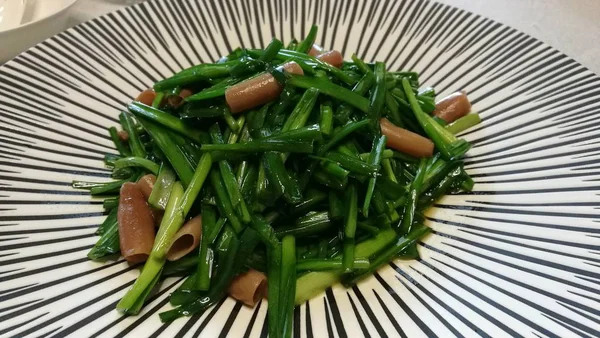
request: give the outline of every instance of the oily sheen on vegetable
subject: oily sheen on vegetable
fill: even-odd
[[[389,70],[383,62],[368,63],[354,55],[346,61],[339,52],[316,45],[317,27],[312,27],[306,39],[285,44],[274,38],[265,49],[237,49],[214,63],[194,65],[158,82],[138,96],[119,117],[120,127],[107,130],[119,155],[106,154],[104,163],[113,170],[111,183],[73,182],[73,188],[88,189],[91,195],[102,197],[108,216],[96,231],[100,237],[87,256],[94,260],[123,256],[132,264],[142,263],[139,277],[117,305],[117,310],[126,315],[136,315],[159,280],[173,276],[188,277],[169,298],[174,309],[160,314],[161,321],[168,322],[183,316],[199,314],[228,295],[252,307],[263,297],[268,297],[268,332],[270,337],[291,337],[293,309],[339,281],[349,288],[395,258],[414,259],[419,256],[416,243],[429,232],[423,213],[443,195],[473,189],[473,181],[464,170],[462,158],[471,145],[455,135],[480,122],[463,91],[437,101],[434,88],[421,88],[417,72]]]

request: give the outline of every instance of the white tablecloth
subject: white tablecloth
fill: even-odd
[[[439,2],[462,8],[487,17],[508,25],[524,32],[545,42],[575,59],[596,73],[600,75],[600,0],[438,0]],[[114,1],[98,0],[81,0],[72,11],[71,24],[75,24],[123,7]]]

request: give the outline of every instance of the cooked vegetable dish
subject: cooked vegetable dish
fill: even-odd
[[[72,187],[89,190],[93,196],[102,196],[108,216],[98,229],[99,240],[87,256],[94,261],[122,255],[127,262],[141,266],[139,277],[117,305],[119,313],[136,315],[157,283],[170,276],[188,277],[169,298],[174,308],[159,315],[164,322],[202,312],[228,295],[252,307],[264,297],[268,299],[268,329],[270,337],[291,337],[293,309],[334,284],[354,285],[394,259],[417,259],[417,244],[429,231],[423,213],[444,195],[473,189],[473,181],[463,168],[462,158],[471,144],[454,135],[480,122],[463,91],[437,101],[434,88],[421,88],[416,72],[388,70],[383,62],[366,63],[355,55],[347,62],[338,51],[328,51],[314,44],[318,28],[313,26],[305,39],[285,45],[274,38],[265,49],[238,49],[214,63],[195,65],[154,84],[153,88],[142,92],[120,115],[120,127],[108,130],[119,154],[106,154],[104,163],[112,169],[113,181],[105,183],[74,181]]]

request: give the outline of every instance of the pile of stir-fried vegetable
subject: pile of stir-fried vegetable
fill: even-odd
[[[137,281],[116,306],[123,314],[137,314],[154,286],[163,278],[176,275],[189,276],[169,298],[175,309],[159,314],[163,322],[202,312],[229,294],[251,307],[264,296],[268,296],[269,337],[290,336],[293,308],[338,282],[351,286],[395,258],[418,258],[417,241],[429,232],[422,213],[444,194],[472,189],[474,183],[464,171],[461,159],[471,145],[453,135],[480,122],[477,114],[469,114],[471,106],[464,93],[456,93],[436,103],[433,88],[419,89],[418,73],[387,70],[382,62],[366,63],[355,56],[345,62],[338,51],[325,52],[314,44],[317,28],[313,27],[305,40],[291,43],[284,49],[280,40],[273,39],[266,49],[238,49],[215,63],[193,66],[155,84],[153,90],[144,91],[120,116],[122,130],[108,129],[120,155],[106,155],[105,164],[113,168],[113,183],[74,182],[73,187],[89,189],[92,195],[105,195],[104,207],[111,212],[97,232],[101,237],[88,256],[93,259],[120,253],[130,263],[145,262]]]

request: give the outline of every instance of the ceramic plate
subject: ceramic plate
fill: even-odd
[[[266,337],[265,301],[253,310],[227,298],[202,315],[162,324],[156,314],[169,307],[167,296],[182,280],[168,279],[138,317],[120,317],[113,308],[139,272],[122,261],[100,263],[88,261],[86,254],[98,238],[93,233],[104,217],[101,202],[69,187],[72,180],[109,180],[101,158],[114,150],[105,128],[114,125],[125,104],[155,81],[191,65],[215,60],[237,46],[264,46],[274,36],[284,40],[303,37],[312,23],[320,25],[317,41],[325,47],[340,50],[348,57],[354,52],[368,60],[384,60],[390,69],[410,69],[420,72],[424,85],[435,86],[441,97],[459,89],[466,91],[485,122],[464,135],[473,145],[465,166],[477,182],[473,193],[448,196],[426,214],[433,233],[420,244],[421,260],[393,262],[351,290],[337,286],[295,310],[294,337],[596,337],[600,335],[600,211],[600,151],[598,117],[600,110],[600,78],[565,55],[527,35],[477,15],[431,1],[240,0],[172,1],[152,1],[107,15],[75,27],[36,46],[0,68],[0,336],[31,337]]]

